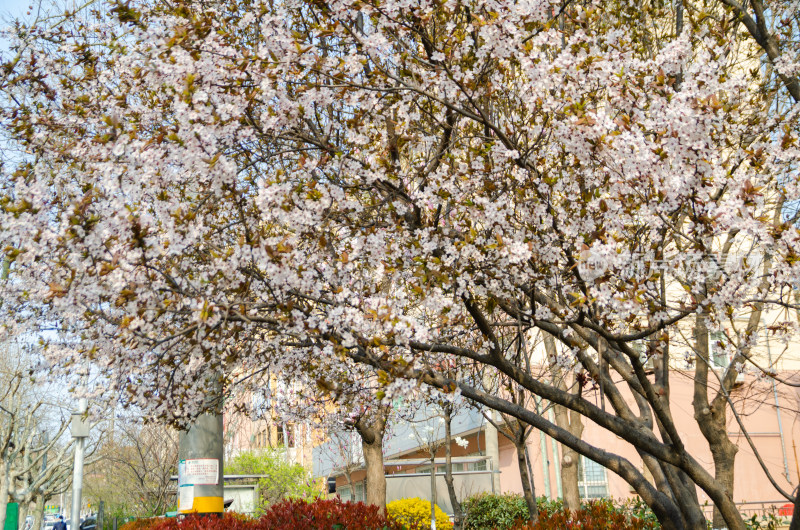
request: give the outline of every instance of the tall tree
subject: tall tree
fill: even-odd
[[[779,310],[799,308],[791,294],[800,270],[800,233],[783,204],[798,197],[797,112],[792,107],[765,112],[794,90],[797,42],[783,38],[781,58],[773,58],[764,32],[751,31],[743,7],[732,20],[721,3],[577,3],[546,0],[486,2],[242,0],[164,3],[136,0],[96,10],[96,20],[72,19],[55,31],[25,27],[16,62],[7,66],[4,132],[27,156],[4,170],[0,222],[18,282],[8,282],[2,295],[20,322],[57,322],[61,329],[82,335],[80,346],[57,359],[66,365],[87,356],[115,376],[115,387],[164,418],[178,422],[200,411],[205,371],[268,366],[290,373],[343,374],[358,363],[374,367],[386,393],[407,392],[420,381],[465,396],[542,430],[569,448],[617,472],[653,508],[665,528],[704,527],[696,490],[705,491],[728,528],[745,527],[731,494],[734,454],[722,425],[736,412],[728,399],[739,368],[768,372],[754,348],[766,312],[776,316],[768,331],[783,340],[794,341],[798,324]],[[653,478],[652,484],[631,460],[591,444],[532,410],[425,362],[433,352],[501,372],[521,388],[610,430],[639,451]],[[519,332],[546,331],[565,348],[574,364],[602,389],[605,408],[548,380],[533,379],[503,347]],[[714,453],[714,470],[708,472],[674,426],[669,371],[682,357],[672,351],[688,328],[695,373],[695,416]],[[729,333],[727,347],[733,359],[716,380],[708,333]],[[780,73],[776,79],[759,61],[765,54]],[[793,3],[778,9],[794,25]],[[647,360],[656,365],[653,379],[644,371]]]
[[[99,448],[92,463],[87,468],[85,483],[85,496],[95,504],[104,501],[107,514],[122,517],[130,516],[141,517],[160,516],[175,507],[175,491],[172,476],[177,474],[178,452],[178,432],[161,424],[145,423],[145,418],[131,414],[123,414],[117,417],[105,443]]]

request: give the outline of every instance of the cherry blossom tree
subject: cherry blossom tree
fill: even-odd
[[[89,17],[67,18],[57,28],[25,27],[5,69],[3,131],[21,155],[3,167],[0,224],[15,281],[3,286],[4,311],[32,328],[42,321],[82,338],[78,348],[49,352],[66,367],[90,358],[128,400],[176,423],[198,414],[209,370],[227,376],[262,367],[319,382],[363,364],[376,370],[382,396],[408,392],[420,382],[464,396],[532,426],[623,477],[653,509],[665,528],[705,528],[696,488],[708,494],[715,506],[715,525],[745,528],[731,497],[736,446],[727,437],[731,389],[741,368],[771,374],[752,354],[766,312],[776,316],[768,329],[776,340],[795,340],[800,236],[786,205],[797,198],[797,108],[782,103],[796,98],[795,4],[679,2],[469,1],[228,0],[166,3],[135,0],[109,3]],[[639,451],[654,481],[628,459],[594,445],[526,407],[427,362],[433,353],[499,372],[521,388],[612,431]],[[528,374],[503,347],[511,333],[548,332],[569,354],[556,362],[599,383],[607,407]],[[674,348],[690,330],[685,346],[695,370],[694,413],[715,461],[709,473],[674,428],[669,389],[670,368],[684,358]],[[710,368],[709,334],[729,330],[732,361],[718,379]],[[643,341],[656,373],[649,378],[635,345]],[[785,35],[770,35],[765,17],[775,17]]]

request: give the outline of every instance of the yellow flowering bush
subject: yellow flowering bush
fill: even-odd
[[[417,497],[393,501],[387,504],[387,513],[388,517],[400,523],[410,530],[414,530],[430,528],[430,521],[431,511],[430,502]],[[447,529],[451,529],[453,526],[448,517],[437,505],[435,508],[437,530]]]

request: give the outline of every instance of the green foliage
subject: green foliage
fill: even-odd
[[[499,495],[483,493],[465,499],[462,505],[465,517],[464,530],[477,530],[497,528],[502,529],[510,528],[516,520],[528,520],[527,504],[522,496],[510,493]]]
[[[632,515],[626,503],[616,507],[612,499],[596,499],[584,503],[581,508],[573,512],[566,509],[555,511],[551,513],[546,512],[541,513],[536,524],[532,525],[519,521],[511,528],[515,530],[550,530],[554,528],[581,530],[654,530],[660,528],[659,523],[647,522]]]
[[[258,483],[260,495],[260,502],[255,515],[264,514],[269,506],[285,499],[297,499],[309,502],[319,498],[323,493],[321,484],[313,481],[308,471],[301,465],[287,462],[282,452],[277,450],[244,451],[225,464],[225,474],[260,475],[267,475],[266,478],[259,479]]]
[[[396,500],[387,504],[387,513],[390,518],[401,524],[408,530],[421,530],[426,528],[430,528],[431,514],[431,502],[417,497]],[[437,529],[447,529],[452,527],[449,517],[435,504],[436,524]]]
[[[782,522],[780,517],[776,516],[773,512],[768,514],[759,516],[760,515],[755,514],[748,519],[744,519],[745,527],[748,530],[776,530],[780,527]]]
[[[539,519],[536,525],[532,527],[527,524],[529,516],[527,505],[522,495],[510,494],[496,495],[484,493],[466,499],[463,504],[465,515],[464,530],[505,530],[509,529],[530,530],[557,528],[592,529],[604,529],[608,530],[625,529],[653,530],[661,527],[652,511],[639,499],[631,499],[616,505],[611,499],[600,499],[587,502],[576,513],[565,510],[561,500],[552,500],[542,497],[538,498]]]
[[[626,500],[621,504],[620,508],[623,512],[644,522],[651,525],[655,528],[661,527],[660,526],[655,514],[652,510],[639,496]]]

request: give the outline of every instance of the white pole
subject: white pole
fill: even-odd
[[[82,482],[84,470],[84,454],[86,434],[82,429],[76,428],[76,421],[83,423],[85,415],[88,409],[88,402],[86,398],[80,398],[78,404],[78,410],[76,416],[73,416],[73,435],[76,439],[75,445],[72,494],[72,504],[70,516],[70,530],[77,530],[80,524],[80,519],[82,488]]]

